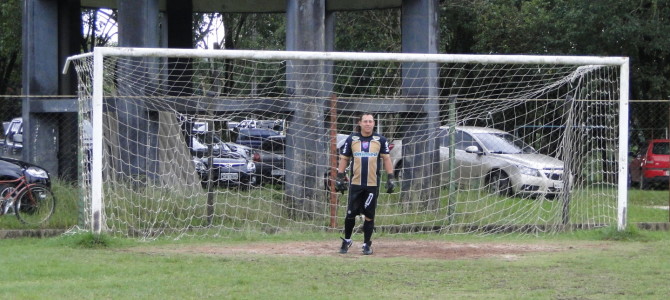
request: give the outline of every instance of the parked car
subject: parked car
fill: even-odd
[[[256,149],[260,149],[263,142],[265,140],[269,137],[276,136],[280,135],[280,133],[274,130],[261,128],[241,128],[238,132],[236,143],[245,146]]]
[[[256,163],[257,169],[258,180],[260,184],[271,183],[282,183],[285,175],[284,163],[285,159],[285,148],[286,136],[282,135],[274,135],[265,138],[260,148],[253,151],[253,161]]]
[[[3,149],[3,153],[12,154],[20,154],[23,147],[23,119],[20,117],[12,119],[10,122],[3,122],[3,139],[1,144]]]
[[[252,148],[242,145],[230,142],[224,143],[229,147],[231,151],[239,154],[245,158],[249,160],[252,160],[253,150]]]
[[[208,155],[209,145],[213,146],[211,147],[212,155],[216,157],[219,156],[242,156],[237,153],[238,152],[233,150],[217,136],[209,132],[204,133],[197,133],[192,135],[192,139],[191,152],[194,156],[201,157]]]
[[[564,164],[561,160],[539,153],[516,136],[501,130],[483,127],[457,126],[455,132],[455,157],[456,177],[450,180],[456,180],[460,186],[485,186],[491,193],[506,196],[545,196],[552,199],[564,190]],[[447,184],[450,179],[446,176],[449,165],[449,147],[451,143],[447,126],[441,126],[437,132],[442,170],[442,184]],[[398,140],[392,143],[391,155],[397,176],[402,177],[402,141]]]
[[[25,175],[28,183],[39,183],[51,188],[51,179],[49,174],[45,169],[30,163],[14,159],[0,157],[0,180],[4,181],[20,179],[19,178]],[[15,185],[11,183],[0,183],[0,195],[4,195],[8,189],[13,188]]]
[[[200,133],[192,135],[192,140],[191,151],[196,168],[204,186],[210,181],[218,185],[234,186],[245,185],[257,185],[256,167],[255,163],[229,148],[227,144],[222,142],[217,136],[210,133]],[[210,175],[210,156],[211,158],[211,178]],[[211,144],[211,156],[209,149]]]
[[[279,119],[273,120],[259,120],[249,119],[238,122],[236,126],[236,130],[244,128],[260,128],[271,129],[279,132],[283,131],[284,124],[284,120]]]
[[[631,153],[632,159],[628,166],[629,172],[629,184],[636,185],[641,189],[646,189],[655,186],[667,186],[670,179],[670,139],[652,139],[640,147],[636,154]]]

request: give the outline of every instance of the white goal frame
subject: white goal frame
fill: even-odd
[[[218,58],[223,59],[234,58],[257,59],[309,60],[338,61],[342,60],[355,61],[371,61],[443,63],[519,64],[595,65],[620,66],[619,101],[618,174],[617,228],[622,231],[626,226],[627,210],[627,173],[629,97],[629,57],[559,56],[521,55],[489,55],[378,53],[311,52],[299,51],[263,51],[241,50],[208,50],[149,48],[121,48],[95,47],[95,52],[69,57],[62,72],[66,73],[71,60],[92,56],[94,61],[92,111],[92,129],[91,206],[90,216],[91,232],[100,233],[105,223],[103,209],[103,174],[102,170],[103,144],[103,61],[105,57],[119,56],[140,57],[155,56],[177,58]]]

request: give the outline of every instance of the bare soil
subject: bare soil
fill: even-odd
[[[450,260],[461,259],[474,259],[490,257],[496,257],[507,260],[514,260],[524,253],[565,251],[572,248],[567,246],[539,244],[483,243],[467,243],[418,240],[419,241],[384,239],[373,240],[373,256],[382,258],[401,257]],[[157,254],[162,253],[182,253],[229,256],[248,255],[308,256],[332,256],[352,258],[359,258],[363,257],[361,250],[362,242],[355,242],[347,254],[339,254],[340,243],[336,241],[320,242],[290,242],[274,243],[256,242],[245,244],[228,245],[224,244],[191,245],[180,245],[169,248],[148,248],[140,247],[134,251]]]

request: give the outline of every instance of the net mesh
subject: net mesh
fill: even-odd
[[[382,183],[376,215],[377,230],[390,233],[437,232],[446,234],[537,233],[604,226],[616,223],[618,152],[619,66],[473,62],[463,63],[331,60],[257,59],[250,50],[247,58],[187,57],[156,56],[146,57],[110,56],[103,59],[103,200],[104,230],[118,234],[148,238],[160,236],[220,236],[235,232],[263,232],[340,230],[343,223],[348,193],[336,193],[331,184],[337,153],[336,143],[354,131],[359,112],[371,112],[375,116],[376,130],[392,143],[391,155],[398,188],[388,195]],[[91,189],[91,111],[93,95],[93,56],[73,60],[79,80],[80,118],[84,198],[86,210],[90,215]]]

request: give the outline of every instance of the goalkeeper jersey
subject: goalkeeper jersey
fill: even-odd
[[[350,158],[351,164],[351,179],[350,183],[353,185],[366,186],[379,186],[379,176],[382,165],[382,158],[389,155],[389,146],[386,138],[374,132],[371,136],[365,137],[358,133],[352,133],[346,140],[340,151],[340,155]]]

